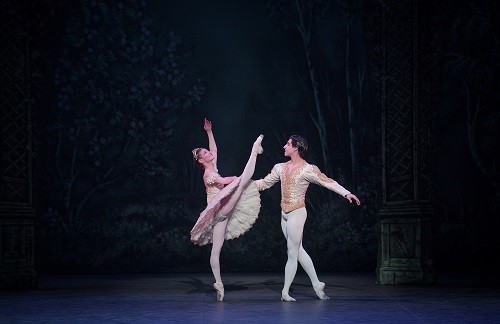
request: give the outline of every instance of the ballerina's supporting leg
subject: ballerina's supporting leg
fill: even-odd
[[[224,241],[228,218],[225,219],[225,220],[216,224],[213,233],[213,241],[210,262],[215,281],[214,286],[217,292],[217,300],[222,301],[224,297],[224,288],[220,273],[220,254]],[[240,180],[240,184],[229,200],[220,211],[220,215],[226,216],[231,212],[240,196],[243,189],[250,181],[255,169],[257,155],[262,153],[261,143],[264,135],[260,135],[253,145],[252,152],[243,172]]]
[[[224,241],[225,233],[228,220],[226,219],[218,223],[214,226],[212,242],[212,247],[210,259],[210,263],[215,280],[214,287],[217,291],[217,300],[222,301],[224,297],[224,289],[221,277],[220,270],[220,254]]]

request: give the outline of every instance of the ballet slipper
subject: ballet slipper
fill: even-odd
[[[252,154],[258,155],[256,154],[261,154],[263,153],[263,149],[261,145],[264,135],[261,134],[254,143],[252,149]]]
[[[286,293],[282,292],[281,299],[281,301],[291,302],[295,302],[297,300],[293,298]]]
[[[322,300],[327,300],[331,298],[329,297],[324,293],[325,283],[321,282],[316,286],[313,286],[314,291],[315,291],[317,296]]]
[[[217,282],[213,285],[217,293],[217,300],[219,301],[223,301],[224,295],[224,287],[222,282]]]

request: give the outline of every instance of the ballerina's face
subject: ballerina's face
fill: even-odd
[[[201,162],[209,162],[213,160],[214,158],[214,156],[212,152],[204,148],[203,149],[202,148],[198,154],[199,160],[201,160]]]

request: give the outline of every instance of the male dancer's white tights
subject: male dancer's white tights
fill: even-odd
[[[307,212],[305,207],[303,207],[287,213],[282,212],[281,217],[281,225],[283,233],[287,241],[287,251],[288,257],[285,270],[284,288],[283,286],[282,294],[288,296],[290,287],[297,271],[297,261],[299,262],[309,277],[313,286],[318,286],[320,282],[317,276],[312,260],[302,246],[302,239],[304,226],[307,216]]]
[[[244,188],[248,185],[255,170],[257,155],[262,153],[261,142],[263,137],[261,134],[254,144],[250,157],[240,177],[241,179],[238,187],[224,207],[219,211],[220,215],[227,215],[232,211]],[[214,226],[212,247],[210,259],[211,268],[216,282],[221,282],[220,267],[219,257],[224,241],[226,228],[228,220],[227,218],[223,221],[219,222]]]

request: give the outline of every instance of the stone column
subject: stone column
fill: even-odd
[[[37,277],[34,267],[34,223],[35,215],[32,202],[31,141],[31,111],[29,57],[27,22],[21,1],[10,0],[1,2],[0,7],[0,31],[2,47],[0,54],[0,127],[1,131],[0,150],[1,161],[0,168],[0,288],[37,287]]]
[[[379,213],[380,227],[379,249],[377,274],[379,284],[428,284],[436,282],[431,254],[431,223],[434,213],[431,203],[432,155],[431,101],[432,73],[435,66],[431,49],[431,13],[426,1],[412,0],[389,0],[373,5],[372,10],[368,17],[369,25],[375,29],[368,34],[372,47],[371,56],[376,92],[381,113],[383,205]]]

